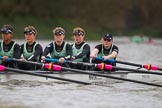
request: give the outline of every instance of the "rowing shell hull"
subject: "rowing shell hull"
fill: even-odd
[[[81,74],[73,72],[61,72],[63,73],[57,72],[52,73],[46,72],[42,72],[40,73],[44,74],[57,77],[65,78],[75,80],[87,82],[92,83],[97,83],[95,82],[99,83],[98,82],[103,83],[110,82],[108,83],[122,82],[120,81],[116,81],[112,79],[100,77],[91,75]],[[1,71],[0,78],[0,82],[5,82],[13,80],[19,80],[34,81],[46,82],[53,81],[61,81],[59,80],[53,79],[46,77],[47,78],[38,76],[24,74],[14,73],[10,72],[1,74],[3,73]],[[121,77],[126,78],[127,74],[114,74],[113,76]],[[110,75],[112,74],[108,74],[107,73],[105,74]]]
[[[65,78],[75,80],[87,82],[92,83],[115,83],[119,82],[117,83],[124,82],[120,80],[116,80],[108,78],[100,77],[91,75],[81,74],[73,72],[61,72],[63,73],[57,72],[52,73],[48,72],[42,72],[40,73],[44,74],[57,77]],[[52,79],[43,77],[35,76],[31,75],[23,74],[8,72],[9,73],[0,74],[0,82],[5,82],[13,80],[18,80],[35,81],[45,82],[54,81],[59,81],[61,80]],[[117,72],[120,74],[114,74],[106,73],[105,75],[115,76],[116,77],[132,79],[137,80],[149,82],[162,81],[162,76],[160,75],[143,74],[132,73],[126,74],[127,73]],[[37,72],[36,70],[35,72]],[[3,73],[2,71],[1,73]]]

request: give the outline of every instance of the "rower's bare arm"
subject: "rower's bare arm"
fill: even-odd
[[[113,51],[112,54],[110,54],[109,58],[116,58],[118,54],[116,51]]]
[[[42,56],[41,59],[42,62],[45,62],[46,57],[44,56]]]
[[[116,58],[118,54],[116,51],[113,51],[110,55],[106,56],[101,57],[105,60]]]
[[[94,48],[94,49],[91,54],[90,57],[91,58],[95,58],[99,51],[97,48]]]

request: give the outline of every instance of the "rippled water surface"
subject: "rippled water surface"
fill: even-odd
[[[55,108],[53,107],[60,108],[65,108],[63,107],[70,108],[162,108],[162,102],[161,104],[162,96],[162,88],[128,82],[108,83],[107,82],[107,86],[87,85],[76,84],[67,82],[53,81],[45,81],[45,82],[34,80],[23,80],[14,79],[4,82],[0,82],[0,108]],[[118,60],[125,61],[142,64],[149,63],[157,65],[162,67],[162,40],[155,40],[156,44],[143,44],[145,43],[138,44],[134,43],[130,43],[127,38],[121,38],[115,37],[114,44],[118,45],[119,49],[120,49],[119,53]],[[162,80],[158,80],[154,79],[156,80],[151,80],[152,83],[162,84]],[[47,45],[50,41],[44,41],[38,40],[43,46]],[[123,67],[127,67],[135,69],[136,67],[129,66],[118,64],[117,66]],[[98,42],[89,42],[93,49],[94,45],[100,43]],[[145,77],[141,80],[146,81],[150,81],[149,78],[151,77]],[[133,76],[129,78],[132,78],[138,80],[140,76],[133,77]],[[23,41],[19,40],[18,42],[20,43]],[[79,76],[78,79],[79,81]]]

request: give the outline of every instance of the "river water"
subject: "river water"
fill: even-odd
[[[109,86],[85,85],[70,83],[52,82],[54,81],[45,82],[25,80],[12,80],[5,82],[0,82],[0,108],[58,108],[114,108],[162,108],[162,102],[161,104],[162,96],[162,88],[139,84],[129,82],[115,83],[109,84]],[[118,60],[141,64],[150,63],[162,67],[162,40],[156,39],[154,40],[155,44],[148,44],[142,43],[138,44],[129,42],[129,39],[125,37],[123,38],[115,37],[114,42],[120,49],[119,53]],[[43,46],[47,45],[50,41],[38,40]],[[118,63],[117,66],[123,67],[127,67],[135,69],[137,67],[123,65]],[[101,43],[98,41],[96,42],[89,42],[92,49],[96,44]],[[162,80],[154,82],[162,85]],[[21,44],[24,41],[20,40],[16,41]],[[138,80],[138,77],[134,78]]]

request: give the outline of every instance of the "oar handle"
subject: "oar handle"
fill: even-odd
[[[45,61],[53,62],[54,63],[58,63],[60,61],[58,59],[46,58],[45,57]],[[65,63],[68,61],[64,60],[64,64]]]
[[[45,58],[45,61],[56,63],[58,63],[59,60],[57,59]]]
[[[2,57],[0,55],[0,60],[2,60]]]
[[[13,58],[7,58],[7,62],[10,62],[12,59]]]
[[[13,58],[7,58],[7,60],[9,63],[12,59]],[[4,57],[0,56],[0,60],[4,59],[2,58]]]
[[[116,61],[115,59],[110,59],[104,60],[103,58],[99,57],[95,57],[95,59],[99,61],[103,61],[113,63],[117,62]]]

